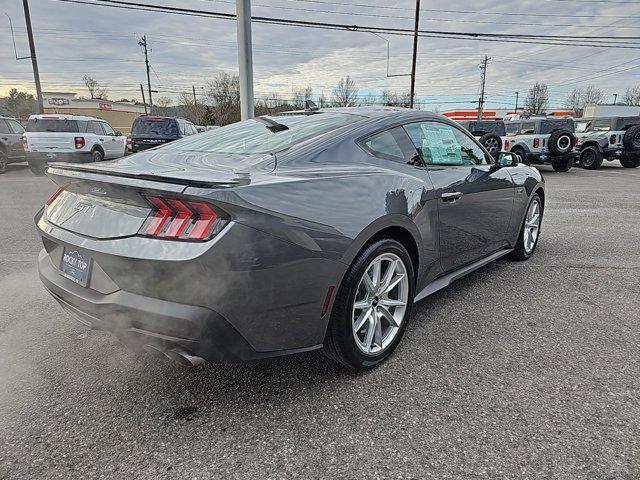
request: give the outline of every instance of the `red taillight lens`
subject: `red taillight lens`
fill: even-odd
[[[126,146],[127,150],[132,150],[132,140],[130,136],[128,136],[126,140]]]
[[[610,144],[615,144],[617,139],[617,135],[614,134],[610,136]]]
[[[533,143],[533,147],[535,148],[539,148],[539,144],[540,144],[539,138],[534,138]]]
[[[61,187],[59,187],[47,200],[45,204],[47,206],[51,205],[55,200],[62,192],[64,189]]]
[[[203,202],[192,202],[174,199],[165,199],[154,196],[144,196],[154,208],[138,233],[142,235],[183,240],[207,240],[219,231],[226,221],[220,218],[210,205]]]
[[[506,151],[508,151],[510,147],[510,142],[509,140],[505,140],[504,143],[504,148],[502,148]]]
[[[76,137],[74,138],[75,148],[78,149],[82,149],[85,145],[85,141],[84,137]]]

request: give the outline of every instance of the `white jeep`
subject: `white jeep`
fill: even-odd
[[[585,118],[576,120],[577,149],[580,155],[579,163],[582,168],[594,170],[600,168],[605,158],[609,161],[619,160],[622,166],[628,168],[637,168],[640,164],[640,116],[632,117],[609,117]]]
[[[45,172],[48,162],[63,162],[86,163],[118,158],[124,156],[126,145],[126,137],[116,131],[104,120],[97,117],[57,114],[30,115],[23,138],[23,146],[27,156],[27,160],[32,172],[39,175]]]
[[[574,134],[574,123],[572,118],[562,118],[540,117],[505,122],[506,134],[503,138],[503,147],[505,151],[509,151],[519,155],[523,163],[528,165],[535,164],[550,164],[556,172],[566,172],[570,170],[578,154],[574,149],[576,138]]]

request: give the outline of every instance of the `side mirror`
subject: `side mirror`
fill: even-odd
[[[119,136],[123,136],[123,133],[119,131],[116,131],[115,135],[119,137]]]
[[[497,158],[496,162],[497,166],[502,167],[508,167],[517,166],[519,159],[517,155],[513,153],[509,152],[500,152]]]

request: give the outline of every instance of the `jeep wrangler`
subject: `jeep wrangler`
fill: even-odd
[[[502,138],[506,133],[504,121],[496,120],[472,121],[467,120],[458,122],[459,124],[477,138],[479,139],[479,141],[495,159],[498,155],[502,150],[503,145]]]

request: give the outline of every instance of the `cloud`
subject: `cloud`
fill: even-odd
[[[151,50],[152,84],[164,96],[176,98],[179,92],[198,88],[221,71],[237,72],[235,21],[173,15],[42,0],[32,0],[31,9],[43,89],[85,92],[80,78],[87,73],[108,87],[112,98],[138,98],[140,83],[146,83],[145,70],[138,37],[146,33]],[[490,107],[512,105],[517,90],[522,96],[534,81],[548,82],[552,105],[560,105],[570,89],[593,81],[605,90],[608,98],[639,82],[634,64],[640,65],[640,56],[632,50],[490,42],[421,37],[418,50],[417,93],[422,102],[435,106],[468,106],[476,99],[480,80],[478,64],[484,53],[492,57],[487,76],[487,100]],[[315,93],[328,93],[342,76],[351,75],[363,93],[375,93],[387,88],[404,92],[409,86],[409,77],[386,78],[387,41],[369,33],[311,29],[253,23],[254,76],[256,96],[287,95],[294,89],[311,86]],[[472,3],[437,0],[425,4],[420,27],[429,30],[578,35],[636,35],[640,4],[618,4],[614,10],[608,4],[531,0],[518,1],[478,0]],[[276,0],[269,5],[265,0],[253,1],[253,15],[390,27],[413,28],[414,2],[407,0],[395,4],[378,0],[355,0],[343,3]],[[31,64],[28,60],[15,61],[7,21],[0,29],[5,42],[0,42],[0,93],[14,87],[32,90]],[[390,43],[390,73],[408,73],[411,65],[412,37],[386,36]],[[14,24],[19,55],[27,55],[28,47],[20,2],[12,2],[6,8]],[[203,0],[189,4],[192,8],[233,13],[235,3],[229,0]],[[446,12],[432,10],[477,11],[473,14]],[[595,15],[589,19],[557,15]],[[185,6],[164,1],[164,5]]]

